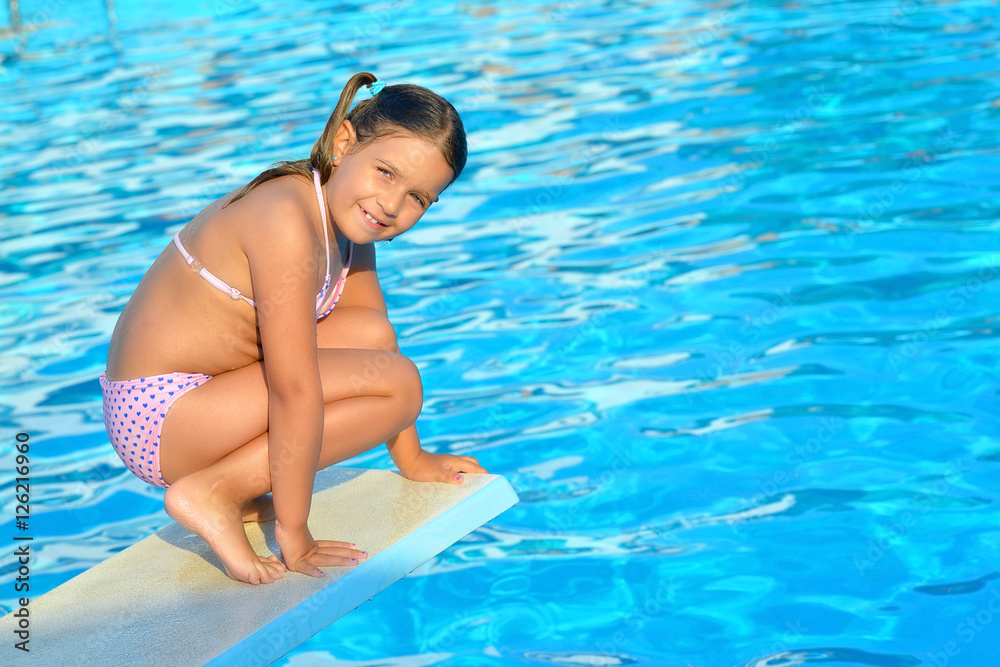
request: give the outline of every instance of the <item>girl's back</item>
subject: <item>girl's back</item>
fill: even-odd
[[[250,268],[254,252],[266,252],[268,244],[278,241],[275,236],[296,229],[312,236],[314,255],[304,255],[300,266],[285,267],[291,271],[307,271],[315,275],[317,292],[322,287],[325,249],[321,219],[313,187],[302,178],[292,175],[265,182],[230,206],[225,206],[238,192],[230,192],[201,211],[180,233],[181,242],[196,261],[189,267],[176,245],[170,242],[141,281],[117,323],[110,344],[107,377],[113,380],[182,371],[212,375],[242,367],[262,358],[258,331],[257,310],[243,299],[235,298],[207,283],[196,271],[202,267],[250,299],[255,299]],[[331,240],[330,269],[337,276],[342,266],[336,244]]]

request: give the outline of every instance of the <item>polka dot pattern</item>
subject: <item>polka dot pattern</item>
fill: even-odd
[[[174,373],[128,381],[108,381],[103,372],[99,379],[103,395],[103,411],[106,430],[113,447],[127,468],[142,480],[152,485],[164,488],[168,487],[161,475],[159,459],[159,443],[162,426],[166,413],[172,403],[189,391],[211,379],[210,375],[200,374]]]

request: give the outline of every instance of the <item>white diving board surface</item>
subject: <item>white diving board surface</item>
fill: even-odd
[[[327,576],[321,579],[290,572],[273,584],[254,586],[228,579],[207,543],[175,522],[30,602],[30,653],[23,654],[24,665],[154,666],[266,666],[519,501],[509,483],[501,476],[466,474],[464,485],[412,482],[393,472],[332,467],[318,472],[308,525],[315,538],[357,543],[370,557],[357,566],[322,568]],[[245,524],[252,546],[261,556],[278,553],[272,522]],[[9,614],[0,620],[0,633],[11,643],[16,618]]]

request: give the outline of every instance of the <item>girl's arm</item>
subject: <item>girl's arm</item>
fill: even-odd
[[[318,549],[306,525],[309,513],[314,480],[322,444],[324,405],[317,355],[315,305],[317,275],[314,266],[315,234],[304,211],[293,201],[272,201],[259,196],[255,223],[246,235],[245,250],[249,261],[268,392],[268,443],[270,479],[276,517],[276,533],[287,568],[314,574],[319,571],[305,559]]]
[[[474,457],[431,454],[422,449],[415,423],[386,442],[386,446],[394,462],[404,476],[415,481],[440,481],[458,484],[462,481],[460,472],[487,473]],[[355,245],[351,268],[346,287],[337,307],[367,307],[376,310],[388,319],[384,296],[377,275],[375,264],[375,251],[372,243],[361,246]]]

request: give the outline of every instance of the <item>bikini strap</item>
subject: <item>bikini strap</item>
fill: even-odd
[[[201,262],[188,252],[181,242],[179,236],[179,232],[173,236],[173,242],[176,247],[192,271],[196,273],[214,287],[226,293],[234,300],[242,299],[250,305],[256,307],[254,301],[246,297],[237,289],[229,285],[204,268]]]
[[[320,174],[318,170],[314,168],[312,170],[316,194],[323,224],[324,237],[325,243],[326,271],[326,276],[330,276],[329,242],[328,225],[325,202],[323,196],[320,180]]]

